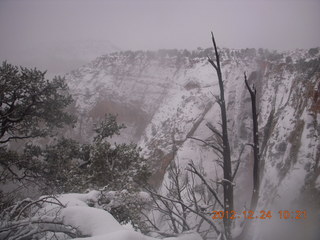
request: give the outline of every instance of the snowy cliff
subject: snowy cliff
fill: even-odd
[[[150,159],[154,172],[151,182],[156,186],[161,186],[162,181],[167,179],[166,169],[173,160],[183,169],[191,160],[206,170],[207,175],[213,178],[221,178],[221,169],[217,163],[217,156],[213,150],[190,137],[208,140],[214,138],[206,126],[207,121],[219,128],[220,112],[214,98],[218,93],[218,80],[215,72],[205,56],[212,56],[212,49],[199,49],[195,51],[161,50],[157,52],[130,51],[120,52],[102,56],[65,76],[76,101],[75,110],[80,117],[76,137],[85,142],[92,137],[92,125],[106,113],[117,113],[119,121],[125,123],[128,127],[116,141],[136,141],[142,148],[145,156]],[[251,190],[252,150],[246,144],[252,142],[250,97],[245,87],[243,76],[244,71],[249,77],[249,83],[256,85],[258,100],[260,139],[263,171],[259,206],[264,207],[274,206],[288,208],[290,203],[319,209],[320,187],[320,123],[320,57],[319,48],[279,53],[252,49],[239,50],[221,49],[223,76],[226,94],[229,132],[233,159],[238,160],[240,151],[244,147],[239,171],[236,180],[235,192],[239,196],[235,206],[239,208],[248,202],[248,194]]]

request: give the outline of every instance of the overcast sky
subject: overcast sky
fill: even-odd
[[[259,47],[282,50],[320,46],[320,0],[197,0],[191,1],[183,0],[41,0],[0,0],[0,60],[6,59],[15,64],[34,65],[57,72],[62,71],[67,71],[95,55],[100,55],[113,49],[152,49],[167,48],[192,49],[210,46],[210,30],[214,31],[219,46],[235,48]],[[63,69],[56,65],[60,58],[67,58],[68,53],[75,63]],[[78,57],[80,62],[75,62]]]

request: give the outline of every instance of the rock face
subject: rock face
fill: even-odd
[[[157,52],[122,52],[105,55],[65,76],[76,101],[75,108],[79,118],[76,137],[87,142],[92,136],[92,125],[106,113],[117,113],[119,121],[126,124],[127,128],[117,141],[135,141],[142,147],[144,155],[149,158],[155,171],[151,182],[158,187],[166,177],[165,173],[170,162],[175,161],[182,169],[191,160],[205,169],[208,177],[221,178],[221,168],[217,165],[218,155],[210,148],[205,146],[200,142],[189,137],[194,137],[205,140],[213,140],[212,132],[205,126],[208,121],[219,129],[220,111],[215,99],[219,92],[217,76],[213,68],[207,61],[206,56],[212,56],[212,49],[199,49],[195,51],[161,50]],[[319,210],[320,188],[320,123],[320,57],[319,49],[302,50],[280,53],[251,49],[241,50],[221,49],[222,66],[228,115],[228,124],[233,160],[237,160],[244,145],[252,142],[251,109],[250,97],[243,80],[243,72],[247,73],[250,84],[255,84],[258,98],[260,139],[262,159],[262,175],[260,206],[275,206],[288,208],[288,202],[293,203],[306,202],[314,204]],[[239,195],[238,208],[248,201],[248,194],[251,190],[252,152],[249,147],[245,147],[236,181],[235,193]]]

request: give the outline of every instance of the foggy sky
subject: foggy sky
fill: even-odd
[[[0,0],[0,60],[7,60],[15,64],[21,64],[45,68],[52,72],[66,72],[92,58],[89,53],[101,55],[110,50],[108,46],[112,45],[111,49],[116,49],[126,50],[170,48],[187,49],[205,48],[210,46],[210,30],[214,31],[219,46],[235,48],[258,47],[281,50],[286,50],[298,48],[308,48],[320,46],[320,0],[241,0],[196,0],[192,1],[182,0],[56,0]],[[68,61],[68,64],[62,63]]]

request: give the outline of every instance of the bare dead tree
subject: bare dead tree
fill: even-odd
[[[215,61],[208,56],[208,60],[215,70],[217,74],[218,78],[220,92],[220,96],[216,99],[218,104],[220,108],[221,116],[221,133],[209,124],[209,129],[219,138],[222,140],[222,146],[223,168],[224,181],[223,188],[223,193],[224,201],[223,205],[224,211],[230,212],[234,210],[234,204],[233,183],[232,185],[233,178],[231,157],[231,153],[229,139],[228,135],[227,114],[225,99],[224,94],[224,86],[220,62],[220,58],[214,36],[213,32],[211,32],[212,41],[214,49],[215,57]],[[224,218],[223,221],[224,221],[225,235],[228,240],[232,240],[231,232],[232,220],[228,218]]]
[[[195,182],[195,172],[201,176],[205,174],[192,163],[189,174],[184,175],[177,163],[172,163],[168,169],[169,181],[164,184],[164,192],[158,194],[156,190],[149,188],[145,189],[150,195],[153,200],[153,212],[160,212],[162,216],[161,220],[165,220],[171,229],[171,235],[174,236],[189,230],[197,231],[202,237],[204,237],[213,231],[218,235],[220,234],[220,230],[212,220],[211,217],[212,208],[216,205],[216,197],[211,196],[217,192],[217,189],[215,189],[206,182],[210,188],[202,187],[203,191],[198,188],[204,185]],[[163,236],[168,236],[168,233],[163,234],[163,233],[158,226],[155,219],[151,219],[150,212],[148,216],[146,213],[146,221],[151,225],[150,232],[155,232]],[[196,221],[193,219],[199,219]],[[204,225],[205,222],[208,225]]]
[[[215,60],[209,57],[208,60],[217,73],[220,92],[219,96],[214,98],[220,107],[221,119],[220,129],[215,128],[210,122],[205,125],[212,131],[214,137],[213,141],[203,140],[196,137],[189,136],[188,138],[198,141],[211,148],[215,152],[218,159],[217,162],[223,171],[223,178],[215,183],[223,187],[223,200],[220,199],[221,195],[218,188],[214,188],[205,177],[205,173],[199,171],[193,162],[189,163],[187,170],[194,179],[195,176],[199,178],[204,186],[214,199],[214,205],[226,212],[231,213],[234,209],[234,193],[233,188],[235,185],[234,180],[239,169],[242,155],[246,146],[250,146],[253,148],[254,156],[253,179],[253,188],[250,206],[250,210],[255,211],[259,197],[260,176],[259,172],[260,156],[259,149],[258,126],[258,121],[256,101],[256,91],[254,87],[249,86],[246,75],[245,76],[245,83],[251,97],[253,128],[253,144],[249,143],[242,146],[238,157],[234,162],[231,158],[231,150],[228,133],[228,126],[227,111],[224,94],[224,85],[220,62],[220,58],[213,33],[211,33],[215,56]],[[191,187],[187,185],[186,188],[188,190],[189,202],[185,202],[181,194],[184,190],[178,182],[178,176],[174,182],[174,186],[178,189],[180,193],[178,197],[166,196],[159,194],[154,191],[148,190],[151,195],[166,206],[167,210],[161,209],[162,213],[168,211],[168,215],[172,222],[172,217],[174,214],[170,212],[173,208],[169,209],[167,203],[170,202],[176,209],[178,214],[185,220],[185,215],[175,207],[178,205],[183,209],[200,216],[200,222],[207,222],[215,231],[219,239],[229,240],[236,239],[244,240],[250,225],[245,221],[240,237],[233,238],[231,231],[233,224],[233,220],[227,217],[222,219],[223,223],[223,231],[219,230],[215,224],[202,212],[195,194]],[[180,171],[175,171],[176,176],[180,175]],[[182,222],[175,225],[184,225]],[[172,189],[166,188],[170,192]]]
[[[259,197],[260,183],[260,162],[259,141],[259,135],[258,122],[258,118],[256,102],[256,90],[254,86],[250,87],[248,83],[246,74],[244,72],[245,83],[248,90],[250,94],[252,107],[252,112],[253,132],[253,146],[254,156],[253,177],[253,191],[251,201],[250,208],[253,212],[255,210],[258,202]]]
[[[246,73],[244,76],[246,86],[250,94],[252,107],[253,135],[253,144],[245,144],[242,148],[233,171],[232,166],[231,152],[228,134],[228,128],[227,123],[228,123],[225,100],[224,93],[224,86],[220,63],[220,58],[213,33],[211,33],[215,56],[215,61],[208,56],[208,60],[215,70],[217,74],[218,78],[220,93],[219,97],[215,97],[220,108],[221,116],[221,132],[210,123],[206,123],[207,127],[211,130],[215,137],[216,142],[214,143],[206,141],[193,137],[190,138],[200,141],[206,145],[211,147],[218,157],[222,157],[222,161],[218,164],[222,167],[224,178],[222,182],[223,188],[223,194],[224,200],[222,204],[220,200],[217,192],[213,192],[210,186],[204,178],[196,169],[193,164],[189,164],[189,170],[201,179],[204,184],[213,195],[220,206],[225,212],[229,212],[233,211],[234,207],[233,203],[234,199],[233,188],[234,184],[233,182],[238,171],[242,154],[246,145],[253,147],[254,156],[253,179],[253,188],[250,206],[250,210],[255,211],[259,198],[260,176],[260,168],[259,170],[260,161],[258,129],[258,119],[256,101],[256,90],[254,87],[250,87],[248,83]],[[232,220],[228,218],[224,218],[224,234],[227,240],[231,240],[232,238],[231,232]],[[241,236],[245,236],[249,225],[245,222]]]
[[[201,224],[205,221],[216,233],[219,236],[220,232],[218,228],[215,224],[210,217],[210,212],[206,212],[205,209],[200,208],[191,203],[190,205],[190,202],[180,201],[175,198],[168,197],[157,193],[151,189],[147,189],[147,190],[152,197],[155,198],[156,202],[160,201],[160,202],[165,203],[167,203],[163,205],[168,209],[164,210],[164,207],[158,204],[156,210],[160,211],[162,213],[166,214],[171,217],[169,219],[173,224],[171,216],[172,217],[174,215],[179,218],[181,219],[181,215],[177,213],[173,213],[178,205],[182,206],[186,209],[187,209],[189,213],[192,213],[200,217],[200,225],[197,223],[190,227],[188,222],[188,230],[198,230],[199,234],[203,233],[200,230]],[[175,219],[175,223],[178,223],[181,227],[184,224],[180,222]],[[172,208],[168,208],[168,203],[169,203],[173,206]],[[208,231],[212,231],[209,229],[205,231],[206,235]],[[157,225],[154,222],[153,225]],[[181,232],[183,231],[178,231]]]
[[[249,144],[253,149],[254,158],[253,169],[253,187],[250,205],[250,210],[254,212],[257,206],[258,200],[259,200],[260,182],[260,161],[259,140],[258,117],[257,111],[256,96],[256,90],[254,86],[254,84],[251,88],[250,86],[247,79],[246,73],[244,73],[244,78],[246,87],[250,94],[252,110],[253,140],[253,144]],[[237,237],[237,240],[247,239],[248,231],[249,230],[251,221],[245,221],[244,224],[241,234]]]

